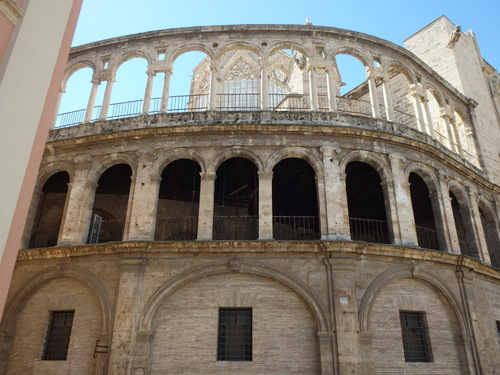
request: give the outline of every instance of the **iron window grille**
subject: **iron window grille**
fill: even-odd
[[[416,312],[400,311],[400,317],[402,334],[405,359],[406,362],[432,362],[430,346],[425,318],[425,314],[422,312]]]
[[[218,342],[217,361],[252,361],[252,308],[219,308]]]
[[[498,336],[500,337],[500,321],[496,321],[496,325],[497,331]]]
[[[66,360],[67,356],[71,333],[74,315],[74,311],[50,311],[50,319],[47,331],[46,336],[42,359],[45,360]]]

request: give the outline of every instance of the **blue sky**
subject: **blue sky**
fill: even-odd
[[[402,45],[404,40],[440,16],[445,14],[453,23],[462,25],[462,31],[473,30],[478,40],[483,57],[496,68],[500,70],[500,57],[498,20],[500,13],[500,0],[477,0],[473,1],[455,0],[381,0],[377,1],[333,0],[256,0],[245,2],[234,0],[140,0],[84,0],[73,42],[74,46],[114,37],[161,29],[195,26],[242,24],[304,24],[307,16],[314,25],[341,28],[366,33]],[[67,94],[63,98],[60,113],[86,107],[90,85],[90,72],[78,72],[68,83]],[[126,64],[119,70],[119,74],[140,77],[136,83],[127,82],[127,88],[134,84],[137,88],[133,94],[120,89],[119,75],[113,90],[112,102],[141,99],[145,80],[145,61]],[[179,62],[178,66],[185,65],[185,71],[181,72],[174,66],[171,95],[188,94],[190,70],[197,64]],[[101,84],[96,104],[100,104],[103,88]],[[161,87],[155,86],[153,97],[160,95]],[[194,55],[189,58],[199,61],[203,56]],[[364,74],[361,67],[357,74]]]

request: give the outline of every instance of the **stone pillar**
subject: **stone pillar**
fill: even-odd
[[[149,331],[135,331],[135,345],[133,359],[132,370],[131,375],[144,375],[148,374],[148,367],[150,354],[150,350],[151,342],[153,337],[153,333]]]
[[[93,113],[95,105],[96,98],[98,90],[98,87],[101,83],[99,79],[94,74],[92,81],[91,80],[92,86],[87,106],[84,119],[84,122],[88,122],[92,121]]]
[[[380,182],[383,189],[385,205],[388,229],[389,233],[390,240],[392,240],[392,243],[398,245],[402,245],[403,243],[401,236],[400,227],[398,221],[397,205],[396,202],[394,184],[394,179],[387,178]]]
[[[394,111],[391,92],[389,88],[388,80],[389,79],[385,76],[381,78],[383,95],[384,101],[384,105],[386,113],[386,117],[388,121],[394,121]]]
[[[261,88],[260,92],[261,100],[261,109],[264,110],[268,110],[269,108],[269,81],[268,72],[267,61],[261,63],[261,82],[260,80]]]
[[[143,151],[137,151],[138,163],[136,175],[133,181],[134,183],[131,187],[130,195],[132,199],[130,209],[130,224],[127,233],[125,231],[124,240],[144,240],[149,241],[153,239],[154,233],[154,229],[155,217],[158,200],[158,188],[160,179],[158,175],[153,175],[153,165],[155,161],[156,153],[154,150],[145,150]]]
[[[116,296],[116,306],[114,318],[110,353],[109,370],[109,374],[131,374],[133,356],[131,355],[135,346],[135,337],[134,332],[138,319],[140,319],[140,312],[144,306],[139,302],[144,299],[137,296],[143,296],[143,283],[144,271],[146,260],[138,258],[125,258],[120,260],[120,279]]]
[[[333,67],[328,67],[327,66],[326,71],[328,90],[329,110],[332,111],[337,111],[337,89],[335,80],[333,74]]]
[[[425,121],[425,124],[427,129],[427,133],[431,135],[432,138],[435,138],[435,134],[434,127],[432,120],[432,118],[429,107],[428,103],[428,99],[425,97],[421,97],[421,102],[423,109]]]
[[[478,253],[482,262],[491,265],[491,260],[489,254],[488,247],[484,230],[481,219],[481,215],[479,209],[477,201],[478,195],[476,190],[470,187],[468,190],[470,204],[471,218],[473,224],[476,241],[478,248]]]
[[[169,94],[171,75],[172,75],[172,71],[167,69],[163,72],[165,73],[163,86],[162,93],[160,108],[160,112],[167,112],[168,108]]]
[[[151,99],[153,87],[154,78],[156,75],[154,71],[148,70],[147,73],[147,80],[144,97],[143,104],[142,114],[145,115],[149,114],[150,109]]]
[[[449,143],[449,148],[453,151],[458,153],[458,149],[455,140],[454,132],[453,132],[450,120],[453,116],[449,108],[445,106],[445,108],[441,107],[440,112],[441,118],[445,126]]]
[[[69,185],[65,214],[62,219],[58,245],[76,245],[84,243],[87,237],[86,229],[88,228],[89,220],[92,212],[92,208],[97,184],[89,180],[88,169],[93,158],[87,155],[77,156],[75,160],[77,167],[74,173],[72,181]]]
[[[418,242],[412,204],[409,182],[404,171],[406,160],[402,155],[395,153],[389,155],[393,179],[396,208],[396,217],[392,224],[399,226],[399,231],[401,238],[401,245],[418,247]]]
[[[317,332],[319,342],[320,358],[321,375],[332,375],[335,373],[334,371],[332,339],[332,332],[328,331],[329,332]]]
[[[377,94],[376,89],[376,84],[374,76],[369,72],[367,72],[367,80],[368,82],[370,99],[372,114],[373,117],[376,118],[380,117],[379,103]]]
[[[209,103],[209,109],[211,110],[215,110],[217,106],[218,83],[217,74],[217,68],[215,62],[212,61],[212,64],[210,68],[211,73],[210,78],[210,82]]]
[[[455,221],[451,204],[451,199],[445,175],[437,171],[441,192],[443,207],[444,219],[444,227],[447,234],[447,250],[452,253],[457,254],[461,254],[457,231],[456,230]]]
[[[347,200],[345,180],[346,175],[340,168],[340,148],[336,146],[324,146],[320,148],[323,158],[325,186],[326,226],[326,239],[333,240],[350,240],[350,230],[347,204]]]
[[[315,67],[310,67],[309,70],[309,78],[310,90],[311,110],[315,111],[319,110],[319,105],[318,101],[317,88]]]
[[[26,221],[24,228],[23,236],[21,244],[20,249],[28,249],[31,241],[31,238],[35,229],[35,222],[37,218],[38,209],[43,192],[42,191],[42,186],[37,184],[31,198],[31,203]],[[68,197],[67,195],[66,201],[68,201]],[[61,234],[61,228],[60,231]]]
[[[259,216],[258,220],[259,226],[259,240],[273,240],[273,222],[272,199],[272,183],[273,171],[258,171],[259,181]]]
[[[429,194],[431,201],[436,229],[439,247],[440,250],[446,252],[452,252],[449,237],[447,219],[445,212],[445,208],[441,194],[439,186],[436,186],[437,191],[430,191]]]
[[[411,95],[413,99],[413,100],[415,115],[417,122],[417,128],[420,132],[424,132],[425,134],[425,124],[423,119],[423,115],[419,93],[415,90]]]
[[[455,118],[453,117],[449,120],[455,141],[456,147],[457,148],[456,150],[463,159],[464,156],[463,150],[462,148],[460,136],[456,125]]]
[[[325,258],[325,264],[330,275],[329,280],[332,284],[332,298],[333,331],[336,336],[336,340],[338,356],[338,374],[361,374],[362,368],[361,347],[360,343],[358,313],[356,299],[356,287],[355,282],[356,278],[357,263],[354,259],[339,257]]]
[[[216,172],[200,172],[201,179],[200,186],[200,200],[199,207],[198,230],[197,240],[212,240],[213,224],[214,200],[215,186]]]
[[[65,93],[66,85],[67,84],[63,83],[60,88],[57,99],[55,107],[53,119],[52,120],[51,129],[54,129],[56,125],[59,113],[60,106],[63,94]]]
[[[328,239],[328,230],[327,217],[326,198],[325,177],[324,173],[316,173],[315,176],[316,181],[318,213],[319,222],[321,239]]]
[[[113,73],[108,75],[110,76],[106,79],[107,82],[104,96],[100,114],[99,119],[100,120],[106,120],[108,114],[110,103],[113,85],[115,81],[115,74]]]

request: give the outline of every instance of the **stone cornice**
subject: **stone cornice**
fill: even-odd
[[[24,14],[23,10],[12,0],[0,0],[0,12],[5,15],[6,18],[14,25],[18,24],[17,23]]]

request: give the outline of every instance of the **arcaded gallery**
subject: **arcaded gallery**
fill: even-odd
[[[443,15],[404,41],[405,48],[366,34],[314,25],[244,25],[169,29],[115,38],[72,48],[61,87],[59,104],[72,95],[71,82],[78,74],[86,81],[85,99],[76,110],[56,113],[46,146],[0,331],[0,374],[263,374],[337,375],[350,374],[495,374],[500,365],[500,157],[500,75],[480,54],[473,31],[463,32]],[[195,56],[185,94],[179,95],[174,81],[187,56]],[[140,75],[123,74],[129,64],[139,64]],[[133,100],[121,101],[116,93],[127,89]],[[131,80],[142,82],[138,90]]]

